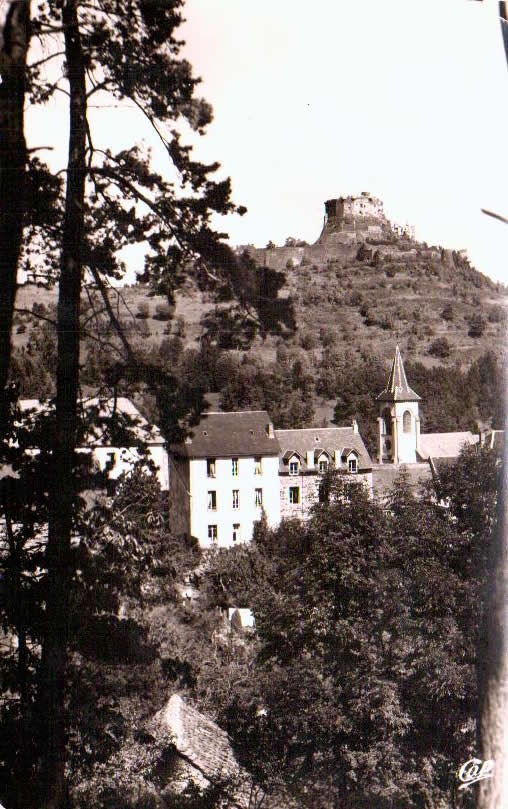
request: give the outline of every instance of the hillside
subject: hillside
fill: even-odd
[[[281,260],[285,261],[288,291],[295,301],[299,333],[295,341],[305,348],[319,349],[331,343],[346,344],[359,352],[367,350],[387,359],[392,355],[394,342],[398,342],[405,355],[430,366],[442,359],[467,366],[487,350],[502,351],[507,302],[506,289],[475,270],[460,253],[433,248],[405,239],[392,241],[367,239],[365,243],[328,247],[321,262],[312,261],[314,248],[281,248],[251,251],[257,262],[280,268]],[[449,344],[449,354],[445,349],[433,357],[431,347],[437,338],[446,338]],[[477,328],[472,331],[471,323],[477,323]]]
[[[487,373],[477,367],[479,359],[488,353],[504,359],[504,338],[508,300],[505,288],[475,270],[460,252],[446,251],[387,233],[360,242],[262,249],[245,248],[257,264],[279,269],[284,264],[287,283],[282,292],[294,302],[296,330],[283,336],[257,337],[246,350],[231,330],[225,331],[219,314],[228,304],[218,304],[191,286],[178,295],[174,309],[142,284],[116,289],[111,294],[115,311],[136,351],[172,373],[187,392],[162,396],[164,406],[142,386],[124,384],[123,391],[134,398],[147,417],[169,428],[184,416],[184,398],[194,408],[202,392],[221,392],[220,403],[225,409],[268,408],[277,427],[323,425],[335,419],[344,424],[355,414],[372,450],[375,427],[374,397],[384,384],[388,364],[397,342],[420,393],[425,392],[423,429],[468,429],[502,419],[501,373],[489,363]],[[27,284],[19,289],[14,340],[17,377],[24,396],[52,395],[50,368],[55,359],[53,330],[44,318],[53,318],[57,292]],[[110,347],[116,341],[96,299],[97,316],[93,318],[89,299],[83,301],[83,318],[90,330],[95,319],[102,335],[99,340],[84,338],[82,355],[84,388],[102,383],[107,366],[119,360]]]
[[[320,252],[324,258],[320,263],[312,262],[306,255],[315,251],[299,247],[265,250],[246,248],[257,262],[280,270],[283,264],[286,275],[286,293],[294,300],[297,326],[294,337],[284,337],[284,344],[298,346],[318,357],[323,349],[333,344],[360,352],[370,351],[385,359],[390,358],[397,340],[406,357],[430,366],[442,360],[467,366],[488,350],[502,352],[508,299],[505,287],[494,282],[470,266],[460,253],[431,248],[405,239],[389,242],[371,239],[359,245],[340,245]],[[158,343],[169,333],[184,331],[185,347],[195,347],[203,333],[202,317],[215,309],[215,304],[197,290],[189,289],[178,297],[171,327],[156,311],[167,303],[162,296],[152,296],[145,284],[119,288],[113,295],[120,318],[132,335]],[[19,288],[17,308],[31,311],[35,301],[51,308],[56,303],[56,291],[27,284]],[[18,347],[27,343],[33,319],[18,314],[14,344]],[[254,349],[266,360],[275,360],[275,348],[280,338],[254,342]],[[450,348],[448,356],[445,348],[433,356],[431,346],[437,338],[446,338]],[[139,306],[147,306],[148,317],[139,317]],[[476,331],[471,329],[471,322],[476,323]]]

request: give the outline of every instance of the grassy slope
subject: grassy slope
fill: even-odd
[[[419,250],[420,255],[414,255],[418,244],[400,243],[399,247],[376,245],[366,245],[373,250],[380,249],[383,258],[379,266],[355,260],[356,247],[345,256],[342,249],[334,259],[332,250],[326,264],[307,264],[287,270],[287,292],[295,301],[298,329],[293,337],[284,339],[284,344],[306,349],[312,365],[320,359],[324,346],[323,331],[327,332],[336,350],[346,349],[376,355],[388,360],[392,355],[395,343],[399,343],[405,357],[432,365],[440,362],[459,363],[465,367],[489,348],[499,353],[503,350],[505,325],[501,322],[489,322],[495,307],[508,307],[506,290],[465,265],[455,266],[450,256],[443,263],[438,250]],[[188,290],[178,298],[173,325],[153,318],[157,305],[166,303],[161,296],[150,297],[146,286],[120,288],[115,305],[122,321],[129,324],[131,334],[158,343],[174,328],[176,318],[180,316],[185,320],[185,346],[196,346],[202,330],[200,323],[201,317],[214,306],[195,290]],[[30,310],[34,302],[55,306],[57,292],[27,284],[18,291],[17,307]],[[253,350],[265,362],[274,361],[276,348],[281,338],[272,338],[254,343]],[[429,347],[436,338],[445,336],[452,348],[449,358],[439,361],[428,354]],[[480,338],[468,337],[469,320],[474,314],[481,314],[488,323]],[[14,334],[14,345],[26,344],[30,329],[30,318],[22,318],[27,330]],[[134,316],[143,302],[149,305],[150,317],[143,321]],[[441,313],[448,302],[453,308],[453,320],[443,320]],[[371,325],[360,311],[368,307]],[[413,247],[412,255],[406,250]]]

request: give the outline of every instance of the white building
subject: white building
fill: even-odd
[[[155,465],[161,489],[166,492],[169,488],[169,462],[164,440],[158,428],[148,423],[129,399],[125,397],[102,399],[95,398],[83,400],[80,404],[82,411],[93,418],[93,424],[87,429],[85,438],[78,451],[91,453],[100,470],[107,470],[109,480],[116,480],[124,473],[129,471],[133,465],[141,456],[141,444],[145,447],[149,457]],[[53,404],[35,399],[19,400],[20,408],[26,419],[38,416],[42,413],[52,414]]]
[[[277,525],[280,519],[278,468],[279,464],[279,445],[267,411],[242,411],[233,413],[208,412],[183,444],[171,447],[171,484],[170,507],[172,527],[175,532],[196,537],[201,547],[219,546],[226,547],[252,538],[254,522],[260,520],[264,514],[270,527]]]

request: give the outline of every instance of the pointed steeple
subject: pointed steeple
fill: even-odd
[[[402,359],[398,345],[397,344],[388,383],[385,388],[377,397],[377,401],[398,402],[420,401],[421,397],[413,390],[409,387]]]

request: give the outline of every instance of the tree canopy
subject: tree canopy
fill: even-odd
[[[385,508],[368,499],[361,486],[348,486],[334,473],[328,480],[328,501],[317,505],[309,522],[284,522],[274,532],[260,525],[253,549],[224,552],[220,566],[221,598],[235,600],[235,588],[247,582],[244,602],[254,609],[258,641],[253,664],[217,709],[236,743],[240,756],[268,785],[274,771],[286,773],[286,783],[304,805],[314,806],[317,799],[334,806],[368,807],[447,806],[456,799],[457,784],[455,767],[475,754],[478,699],[476,669],[488,548],[494,528],[501,459],[492,451],[466,450],[457,462],[443,471],[437,497],[431,488],[417,497],[401,474]]]

